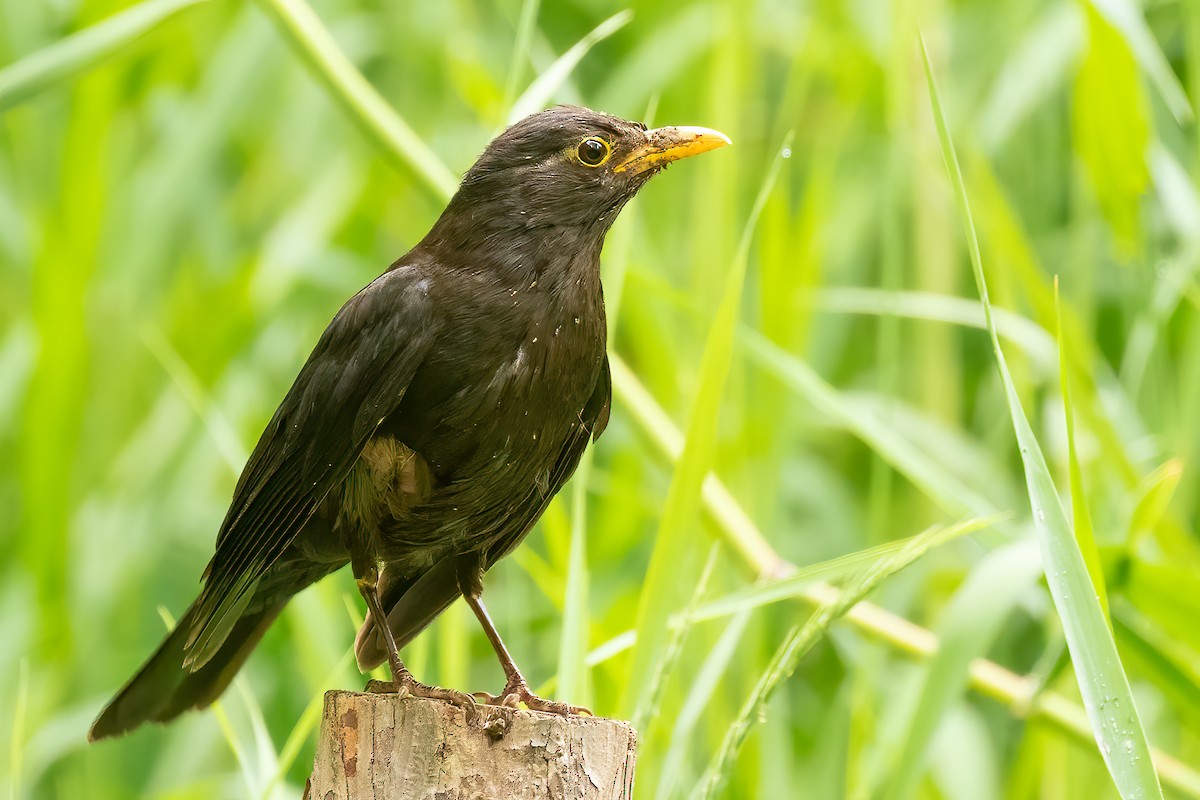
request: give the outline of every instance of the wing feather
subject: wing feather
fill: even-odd
[[[205,572],[205,580],[186,645],[188,669],[199,669],[215,654],[251,599],[260,577],[282,555],[334,487],[344,480],[374,430],[396,407],[436,336],[436,322],[427,292],[428,283],[411,267],[385,273],[347,302],[329,325],[260,439],[235,488],[234,497],[217,538],[216,551]]]

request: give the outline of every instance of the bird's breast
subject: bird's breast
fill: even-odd
[[[557,457],[561,444],[580,421],[580,415],[599,377],[604,355],[603,323],[580,312],[552,308],[511,325],[458,331],[415,375],[397,416],[395,436],[426,457],[435,474],[445,480],[464,479],[470,474],[503,463],[534,470]]]

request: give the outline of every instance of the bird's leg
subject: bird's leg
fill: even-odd
[[[529,709],[562,715],[583,714],[593,715],[591,711],[581,706],[574,706],[540,697],[531,692],[526,681],[501,638],[482,600],[482,570],[477,556],[468,556],[460,559],[458,573],[459,585],[465,600],[476,616],[495,652],[505,673],[506,681],[505,687],[499,695],[491,695],[484,692],[476,693],[476,697],[491,705],[502,705],[516,708],[522,703]]]
[[[357,585],[368,606],[369,611],[378,631],[383,638],[388,652],[388,659],[397,692],[402,696],[410,695],[447,701],[466,710],[469,718],[473,718],[476,704],[472,696],[465,693],[421,683],[414,678],[400,659],[398,647],[378,595],[378,566],[372,558],[365,567],[356,560],[353,565]]]
[[[388,654],[388,659],[394,680],[399,684],[405,676],[412,677],[399,657],[398,648],[393,634],[387,622],[387,616],[380,601],[378,591],[378,568],[373,566],[362,576],[356,578],[358,589],[365,600],[375,626],[384,641]]]

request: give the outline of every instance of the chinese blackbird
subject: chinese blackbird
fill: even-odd
[[[483,573],[518,545],[574,470],[588,442],[601,434],[609,417],[610,382],[599,258],[605,236],[619,211],[650,178],[672,161],[723,146],[730,140],[716,131],[694,127],[657,128],[566,105],[532,115],[510,127],[487,146],[426,238],[339,309],[267,426],[239,478],[198,597],[145,665],[101,712],[88,734],[94,740],[125,733],[148,721],[162,722],[215,701],[293,594],[349,562],[370,614],[355,644],[360,666],[371,667],[388,659],[399,691],[473,705],[471,695],[418,683],[402,664],[397,651],[461,595],[467,600],[495,650],[508,679],[501,694],[487,700],[560,713],[582,710],[532,695],[481,601]]]

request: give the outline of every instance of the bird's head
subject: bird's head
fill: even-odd
[[[535,237],[555,248],[594,249],[597,254],[605,234],[623,205],[654,175],[674,161],[730,144],[728,137],[714,130],[697,127],[663,127],[649,130],[645,125],[576,106],[559,106],[525,117],[495,138],[468,172],[433,234],[456,238],[488,242],[489,248],[513,244],[506,239]]]

